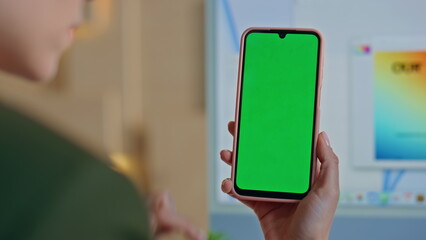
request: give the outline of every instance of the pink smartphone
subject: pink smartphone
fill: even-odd
[[[250,28],[242,34],[235,120],[236,124],[233,148],[233,155],[232,177],[234,184],[234,192],[240,199],[270,201],[297,201],[303,199],[309,192],[315,177],[317,160],[316,155],[316,148],[319,120],[319,110],[322,69],[322,40],[321,35],[317,30],[309,29],[270,28]]]

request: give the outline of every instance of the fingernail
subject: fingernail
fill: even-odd
[[[224,154],[226,157],[229,157],[230,153],[230,151],[226,150],[225,149]]]
[[[325,141],[326,141],[327,146],[331,146],[330,141],[326,132],[323,132],[323,136]]]
[[[228,194],[232,191],[232,187],[226,184],[226,182],[230,181],[229,179],[225,179],[222,183],[221,189],[222,191],[223,192],[227,194]]]

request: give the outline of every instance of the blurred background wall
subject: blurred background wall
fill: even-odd
[[[151,188],[169,188],[176,199],[179,210],[186,214],[198,224],[207,229],[208,225],[207,184],[207,131],[205,101],[204,74],[204,0],[169,1],[165,0],[143,0],[142,5],[142,69],[143,89],[142,93],[144,132],[147,143],[147,158],[150,164],[150,173],[154,176],[150,182]]]

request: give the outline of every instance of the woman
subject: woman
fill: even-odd
[[[136,191],[123,178],[99,163],[80,159],[72,159],[59,163],[57,169],[53,167],[46,169],[34,162],[34,168],[28,171],[35,181],[26,181],[21,189],[10,183],[10,179],[26,180],[30,177],[26,175],[20,176],[22,164],[14,164],[13,158],[18,153],[6,150],[1,156],[7,156],[9,160],[0,158],[0,173],[4,181],[0,183],[3,198],[0,201],[0,239],[149,239],[145,210],[137,199]],[[83,8],[86,0],[0,0],[0,69],[34,81],[46,81],[55,77],[61,53],[72,43],[75,28],[81,23]],[[298,204],[287,204],[247,201],[241,201],[252,209],[258,217],[266,239],[327,239],[339,196],[338,175],[338,160],[331,148],[326,133],[321,133],[318,142],[318,158],[321,163],[317,180],[308,196]],[[165,195],[155,197],[150,207],[153,214],[151,220],[151,232],[156,233],[172,231],[183,231],[190,239],[205,239],[203,234],[173,210],[173,206]],[[67,186],[68,181],[61,181],[63,176],[79,175],[78,182]],[[232,180],[225,179],[221,187],[224,192],[231,194]],[[233,153],[229,151],[221,151],[221,158],[229,164]],[[1,135],[9,129],[3,127],[0,136],[0,144],[12,144]],[[128,202],[117,204],[119,196],[130,196]],[[230,122],[229,129],[233,133],[234,124]],[[61,167],[71,163],[72,167]],[[20,201],[23,197],[31,201]],[[96,214],[92,214],[96,205]],[[135,212],[128,209],[140,209]],[[33,148],[38,146],[35,142]],[[86,189],[89,184],[91,189]]]

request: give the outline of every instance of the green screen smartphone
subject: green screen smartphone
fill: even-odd
[[[242,36],[240,57],[239,78],[237,95],[236,120],[232,177],[234,182],[234,193],[241,198],[246,199],[273,201],[296,201],[304,198],[308,193],[313,182],[317,159],[315,153],[317,136],[319,100],[321,84],[321,56],[322,46],[320,34],[314,29],[249,28]]]

